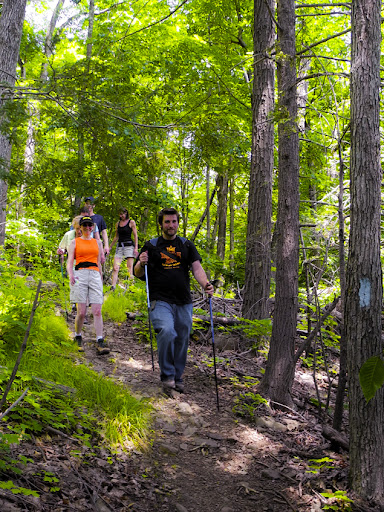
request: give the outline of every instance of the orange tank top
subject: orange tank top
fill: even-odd
[[[98,262],[99,247],[97,241],[94,239],[85,240],[81,238],[75,238],[75,255],[76,265],[75,269],[78,270],[84,268],[90,268],[88,269],[99,271]]]

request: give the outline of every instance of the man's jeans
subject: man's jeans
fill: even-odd
[[[186,363],[189,338],[192,325],[192,314],[193,304],[180,305],[170,304],[163,301],[156,301],[154,309],[150,308],[150,319],[157,336],[158,360],[161,372],[160,376],[162,381],[173,380],[181,382]]]

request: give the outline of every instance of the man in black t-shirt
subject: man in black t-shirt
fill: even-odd
[[[165,391],[174,390],[181,392],[185,391],[182,378],[186,363],[189,338],[192,325],[192,300],[190,292],[190,281],[189,270],[191,270],[195,278],[207,294],[213,296],[213,287],[209,281],[201,265],[201,258],[194,244],[190,241],[176,235],[179,225],[179,213],[173,208],[164,208],[159,214],[158,219],[162,232],[162,236],[146,242],[141,250],[134,268],[134,274],[139,278],[144,280],[145,273],[144,268],[147,264],[149,296],[150,304],[150,319],[156,334],[158,353],[158,359],[161,373],[160,377]]]
[[[103,216],[94,213],[95,199],[91,196],[84,198],[85,204],[89,209],[89,214],[93,221],[98,227],[101,239],[102,239],[104,247],[104,253],[108,255],[110,251],[108,238],[107,227]]]

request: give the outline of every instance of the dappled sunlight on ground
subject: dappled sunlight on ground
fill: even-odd
[[[163,393],[155,350],[153,372],[150,345],[137,339],[132,323],[122,326],[106,326],[112,357],[104,359],[96,356],[90,343],[85,345],[86,356],[96,370],[103,372],[127,386],[134,397],[149,401],[153,409],[147,449],[140,453],[133,451],[149,488],[156,487],[157,501],[163,505],[152,509],[167,512],[174,509],[177,502],[189,512],[220,512],[227,509],[236,512],[285,512],[291,510],[298,512],[320,511],[321,505],[313,490],[312,483],[314,476],[308,473],[308,462],[304,454],[319,449],[321,454],[323,440],[319,424],[305,411],[284,413],[263,407],[254,410],[252,415],[236,415],[235,406],[243,413],[249,409],[237,407],[241,391],[258,392],[247,379],[245,388],[238,375],[251,375],[256,382],[259,369],[255,358],[249,353],[239,361],[232,355],[231,366],[218,366],[219,412],[217,406],[214,373],[210,363],[211,347],[203,344],[191,344],[184,378],[186,394],[174,392],[171,398]],[[300,376],[296,384],[312,390],[307,375]]]
[[[123,358],[119,360],[119,364],[124,367],[125,366],[129,367],[130,368],[138,370],[150,371],[152,370],[152,366],[146,362],[145,362],[141,360],[134,359],[130,357],[129,359],[125,359]]]

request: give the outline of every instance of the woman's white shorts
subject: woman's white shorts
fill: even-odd
[[[126,258],[133,258],[134,256],[134,247],[133,245],[127,246],[118,246],[116,249],[115,258],[121,260],[125,259]]]
[[[88,269],[80,269],[74,271],[75,280],[75,284],[70,286],[70,298],[71,302],[80,303],[103,304],[103,285],[101,276],[99,271]]]

